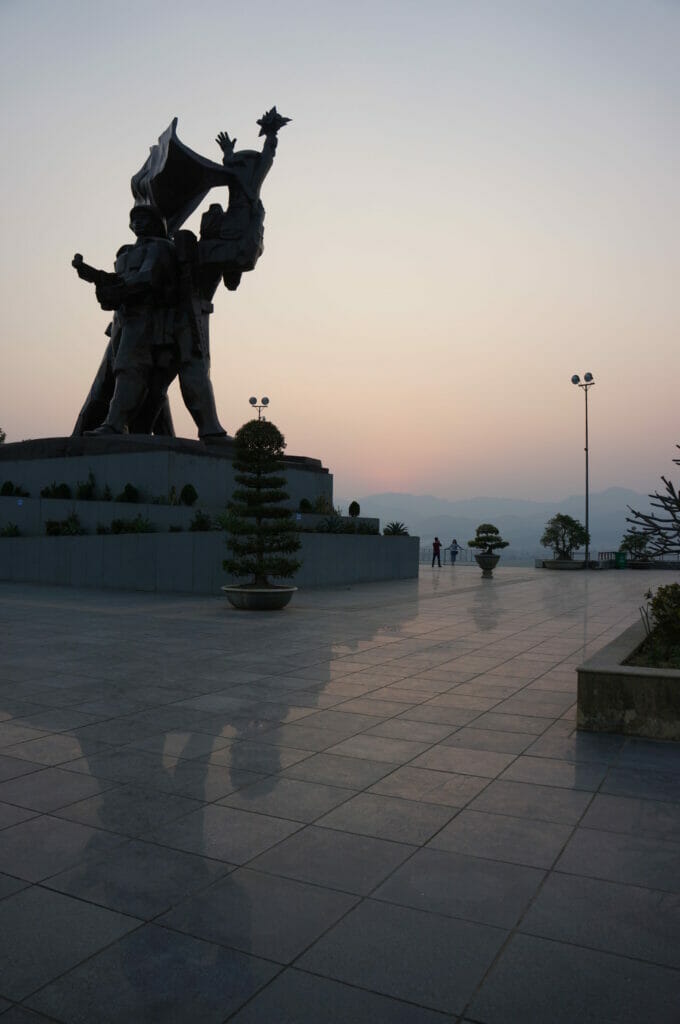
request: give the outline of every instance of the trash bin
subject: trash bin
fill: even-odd
[[[627,556],[626,552],[619,551],[615,553],[615,569],[621,569],[626,568],[627,560]]]

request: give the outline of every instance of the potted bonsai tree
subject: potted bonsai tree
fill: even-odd
[[[578,550],[589,540],[589,536],[581,522],[568,515],[559,513],[547,521],[540,543],[543,547],[552,548],[554,557],[552,561],[548,560],[543,563],[546,568],[556,568],[579,569],[585,567],[585,562],[574,561],[572,557],[574,551]]]
[[[223,562],[224,570],[238,578],[251,578],[246,583],[222,587],[232,605],[240,609],[257,610],[271,610],[284,607],[290,600],[297,587],[273,584],[269,577],[290,579],[301,565],[300,560],[291,557],[300,547],[300,542],[290,509],[282,504],[289,496],[283,489],[286,481],[282,473],[285,442],[283,435],[271,422],[261,419],[248,421],[236,432],[233,462],[237,486],[228,505],[227,528],[227,546],[232,555]]]
[[[475,554],[475,559],[482,570],[482,578],[492,578],[493,570],[501,557],[493,551],[507,547],[509,543],[501,538],[498,528],[491,524],[485,523],[477,526],[475,537],[468,542],[468,546],[481,549],[479,554]]]

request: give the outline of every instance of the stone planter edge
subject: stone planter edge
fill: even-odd
[[[579,730],[597,732],[611,732],[657,739],[680,740],[680,670],[628,666],[623,663],[645,639],[646,633],[641,621],[631,626],[577,669],[578,688],[577,707],[577,726]]]

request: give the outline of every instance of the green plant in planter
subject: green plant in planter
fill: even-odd
[[[649,557],[648,544],[649,546],[649,538],[647,534],[633,527],[624,534],[620,544],[619,551],[628,554],[632,560],[642,560]]]
[[[555,559],[567,561],[571,560],[573,551],[577,550],[589,541],[589,536],[584,527],[579,521],[566,514],[556,514],[546,524],[544,532],[539,542],[543,547],[552,548]]]
[[[349,503],[348,511],[348,515],[352,518],[357,518],[360,514],[360,507],[359,503],[355,500]]]
[[[383,531],[384,536],[409,536],[409,532],[404,523],[397,521],[394,521],[387,523]]]
[[[482,523],[476,529],[475,537],[467,542],[469,547],[480,549],[479,554],[475,555],[475,559],[482,570],[482,578],[492,578],[493,569],[496,565],[500,557],[494,551],[507,547],[509,542],[503,540],[497,527],[488,523]]]
[[[251,420],[243,425],[235,434],[233,463],[237,486],[228,505],[229,515],[227,522],[227,546],[232,555],[222,563],[225,571],[238,578],[250,578],[249,587],[273,587],[268,577],[287,579],[293,576],[301,564],[300,560],[291,557],[301,546],[291,511],[283,503],[289,496],[283,489],[286,481],[282,474],[285,439],[276,426],[268,420]]]
[[[481,553],[492,555],[495,550],[507,547],[509,543],[501,538],[498,528],[491,524],[485,523],[479,525],[476,529],[475,537],[468,541],[468,546],[481,549]]]

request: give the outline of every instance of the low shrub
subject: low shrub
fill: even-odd
[[[75,496],[77,500],[88,501],[96,500],[96,487],[95,478],[92,472],[90,470],[87,481],[79,481],[76,483]]]
[[[0,538],[9,538],[21,536],[21,532],[18,526],[14,523],[8,522],[5,526],[0,529]]]
[[[54,481],[50,484],[43,488],[40,493],[41,498],[50,499],[69,499],[72,497],[70,485],[64,483],[56,484]]]
[[[0,496],[30,497],[30,493],[21,487],[12,483],[14,482],[7,480],[9,481],[4,481],[0,489]]]
[[[189,525],[189,530],[195,532],[207,532],[213,529],[212,517],[207,513],[197,510],[192,519]]]
[[[140,495],[139,491],[135,486],[128,482],[126,483],[122,492],[114,499],[118,502],[133,503],[139,503],[140,499]]]
[[[120,518],[112,520],[110,530],[112,534],[151,533],[155,530],[154,526],[149,519],[139,514],[132,518]]]
[[[306,498],[302,498],[299,503],[299,511],[302,513],[313,513],[313,506],[311,501]]]
[[[179,499],[181,504],[190,507],[194,505],[198,498],[198,494],[195,488],[191,483],[187,483],[181,488]]]
[[[45,523],[45,531],[47,536],[63,536],[84,535],[86,531],[80,522],[78,515],[73,511],[65,520],[47,520]]]

